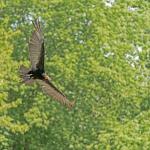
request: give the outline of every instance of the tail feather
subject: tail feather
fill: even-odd
[[[21,79],[22,77],[22,82],[26,84],[32,84],[34,80],[30,78],[30,75],[28,73],[30,70],[24,66],[22,66],[24,65],[20,66],[19,72],[20,74]]]
[[[29,69],[22,65],[21,65],[19,69],[20,75],[23,76],[29,72]]]

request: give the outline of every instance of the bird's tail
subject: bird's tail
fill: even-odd
[[[20,76],[22,79],[22,83],[28,84],[32,84],[33,83],[33,79],[31,79],[29,74],[28,73],[30,70],[24,66],[22,65],[21,65],[19,70]]]

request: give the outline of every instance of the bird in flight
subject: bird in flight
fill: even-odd
[[[22,65],[19,70],[22,80],[23,83],[27,84],[27,85],[32,83],[35,81],[42,87],[43,91],[56,100],[62,104],[69,108],[72,108],[74,105],[74,101],[69,101],[65,95],[59,90],[57,89],[51,81],[50,77],[47,76],[45,72],[44,65],[44,50],[45,52],[44,45],[44,39],[43,34],[41,29],[40,24],[38,19],[37,18],[34,22],[33,20],[34,30],[31,37],[29,41],[29,54],[31,65],[31,69],[29,69]]]

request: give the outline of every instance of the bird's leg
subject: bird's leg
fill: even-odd
[[[32,73],[28,73],[27,75],[26,73],[26,77],[29,79],[33,79],[33,74]]]

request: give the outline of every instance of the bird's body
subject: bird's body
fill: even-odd
[[[40,80],[45,79],[45,73],[44,72],[40,70],[36,70],[34,71],[30,70],[27,74],[28,74],[30,78],[35,79],[42,79]]]
[[[55,87],[51,81],[51,78],[46,75],[44,67],[44,51],[45,53],[44,46],[44,40],[43,35],[41,30],[39,21],[37,20],[36,19],[33,23],[35,29],[32,34],[32,36],[29,42],[29,50],[31,65],[31,69],[29,69],[23,66],[20,67],[20,74],[23,80],[23,83],[27,84],[31,84],[36,81],[37,81],[38,84],[42,86],[43,91],[54,98],[56,100],[63,104],[69,108],[70,108],[74,105],[74,101],[72,102],[70,102],[62,92]]]

